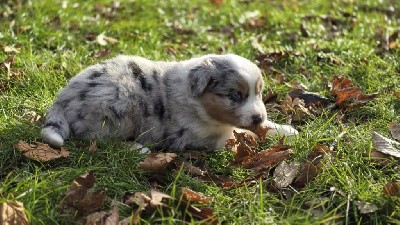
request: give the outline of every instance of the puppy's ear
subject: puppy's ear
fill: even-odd
[[[189,75],[189,83],[191,90],[193,96],[196,97],[201,96],[208,85],[211,83],[213,75],[218,71],[215,70],[217,70],[213,59],[208,58],[203,61],[200,65],[190,70]]]

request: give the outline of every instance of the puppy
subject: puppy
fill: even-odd
[[[60,91],[56,100],[47,113],[42,132],[43,140],[53,146],[59,147],[63,145],[65,140],[71,137],[86,139],[113,137],[124,140],[134,140],[142,144],[153,144],[159,148],[180,149],[195,149],[212,150],[222,148],[227,140],[233,136],[233,130],[237,129],[254,130],[258,127],[265,126],[272,128],[268,134],[280,133],[286,135],[297,134],[296,130],[287,125],[279,125],[267,120],[266,108],[262,101],[262,91],[265,83],[258,67],[248,60],[236,55],[208,55],[179,62],[156,62],[135,56],[120,56],[89,67],[71,79],[67,86]]]

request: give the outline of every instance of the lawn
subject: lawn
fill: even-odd
[[[6,203],[21,202],[30,224],[74,224],[84,213],[74,209],[62,210],[60,206],[73,180],[86,172],[92,172],[96,178],[94,190],[105,192],[105,201],[101,210],[107,212],[113,207],[117,209],[121,220],[130,216],[136,211],[123,200],[127,192],[142,192],[149,194],[152,188],[173,196],[177,196],[180,189],[184,186],[214,199],[206,205],[211,208],[219,223],[226,224],[400,224],[400,171],[399,158],[382,155],[383,159],[374,158],[377,147],[372,138],[372,130],[393,140],[389,124],[400,124],[400,1],[392,0],[340,1],[252,0],[222,1],[190,0],[150,1],[146,0],[118,1],[54,1],[6,0],[0,2],[0,203],[4,209]],[[51,105],[60,89],[78,72],[92,64],[120,54],[138,55],[155,60],[181,60],[209,53],[219,54],[234,53],[254,61],[261,67],[267,84],[265,91],[269,119],[282,123],[290,123],[299,131],[299,135],[284,140],[293,152],[285,162],[303,162],[318,144],[330,149],[316,167],[316,175],[301,187],[290,185],[280,188],[271,188],[274,179],[273,168],[254,179],[254,171],[232,165],[233,152],[227,148],[208,154],[201,159],[212,174],[227,177],[238,184],[228,188],[221,187],[221,183],[205,181],[175,165],[155,175],[144,170],[138,165],[146,156],[129,148],[129,144],[111,140],[98,140],[96,151],[89,152],[90,141],[68,140],[65,146],[70,156],[45,162],[40,162],[27,158],[14,147],[20,139],[28,143],[41,142],[40,131],[46,111]],[[286,95],[295,89],[300,88],[335,101],[332,83],[334,77],[347,78],[364,94],[379,94],[365,101],[355,101],[354,107],[347,103],[312,111],[295,104],[284,107]],[[175,202],[170,205],[167,213],[160,210],[141,214],[140,224],[202,223],[179,208]],[[280,137],[270,137],[261,144],[265,150],[277,143]]]

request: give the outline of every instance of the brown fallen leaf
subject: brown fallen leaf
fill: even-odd
[[[396,123],[390,123],[389,125],[389,129],[393,138],[400,141],[400,124]]]
[[[235,133],[236,138],[235,141],[235,146],[237,146],[236,150],[233,164],[238,165],[244,168],[259,171],[265,170],[271,168],[291,155],[292,151],[291,152],[290,146],[283,144],[285,137],[282,137],[278,144],[274,145],[268,149],[260,152],[257,152],[258,145],[254,138],[250,138],[244,133]]]
[[[272,129],[273,128],[267,127],[258,126],[254,131],[253,129],[253,133],[255,133],[257,135],[260,140],[261,141],[265,141],[266,139],[266,138],[268,131]]]
[[[93,52],[92,52],[91,56],[95,57],[96,58],[102,58],[108,56],[112,51],[111,49],[107,48],[105,49],[97,50]]]
[[[165,211],[171,207],[164,203],[163,199],[175,200],[171,196],[152,189],[151,192],[151,198],[146,194],[142,192],[127,192],[123,198],[126,205],[132,206],[136,208],[132,216],[120,222],[124,225],[124,222],[132,221],[133,224],[137,224],[140,222],[141,216],[143,212],[150,213],[155,212],[157,208]]]
[[[161,206],[165,206],[164,202],[162,201],[165,199],[172,199],[172,197],[171,196],[166,194],[153,189],[152,188],[150,195],[151,197],[150,206],[154,208],[157,207]]]
[[[180,207],[185,210],[185,213],[189,213],[195,218],[202,220],[202,222],[206,224],[210,224],[214,225],[218,224],[218,219],[214,213],[214,211],[213,209],[209,207],[199,208],[192,205],[188,202],[184,200],[181,200],[179,203]]]
[[[263,100],[264,104],[268,104],[276,102],[278,98],[278,94],[274,93],[270,88],[267,93],[267,94],[264,95]]]
[[[362,154],[367,157],[368,157],[369,160],[371,160],[371,162],[383,167],[389,165],[390,161],[391,163],[390,156],[381,152],[374,150],[373,150],[368,154]]]
[[[312,114],[310,110],[306,107],[304,100],[297,98],[293,99],[290,95],[286,95],[285,99],[282,101],[280,106],[283,112],[284,112],[290,116],[292,121],[296,122],[311,115]]]
[[[299,99],[303,100],[304,103],[306,107],[311,107],[324,108],[328,106],[331,102],[332,101],[327,98],[315,93],[305,91],[300,89],[297,89],[292,91],[288,94],[292,99],[300,98]]]
[[[184,171],[193,176],[203,176],[205,175],[207,171],[204,171],[200,169],[201,168],[195,166],[190,163],[186,162],[182,162],[182,166],[183,170]]]
[[[222,5],[224,1],[222,0],[209,0],[209,2],[217,6],[221,6]]]
[[[273,176],[276,187],[280,189],[288,186],[292,183],[296,176],[298,172],[300,167],[300,163],[299,162],[295,162],[287,163],[286,161],[282,161],[275,169]]]
[[[195,218],[202,220],[206,223],[217,224],[217,218],[213,213],[213,209],[208,207],[204,208],[198,208],[192,205],[184,199],[181,199],[178,203],[178,200],[173,198],[169,195],[155,190],[151,190],[150,197],[144,193],[140,192],[132,193],[126,193],[124,197],[124,203],[132,206],[136,206],[137,208],[133,216],[128,219],[136,225],[140,220],[140,216],[144,211],[149,212],[156,212],[155,209],[160,208],[164,211],[166,210],[170,210],[173,208],[171,204],[173,203],[178,205],[185,213],[189,213]],[[201,197],[201,201],[206,202],[210,200],[206,197],[202,198]],[[190,196],[187,197],[190,198]]]
[[[92,140],[88,150],[89,152],[93,152],[97,151],[97,141],[96,140]]]
[[[378,95],[377,93],[369,94],[364,94],[362,93],[360,88],[358,87],[353,86],[352,82],[351,80],[347,78],[334,76],[333,79],[331,91],[336,97],[336,103],[340,108],[344,108],[346,109],[351,108],[355,108],[368,102],[376,98]]]
[[[138,212],[137,214],[137,211],[135,211],[132,216],[126,218],[118,222],[118,225],[133,225],[138,224],[140,220],[140,216]]]
[[[234,132],[235,139],[231,139],[227,140],[227,144],[226,147],[231,149],[235,152],[234,163],[241,163],[245,158],[253,155],[256,154],[255,149],[257,145],[257,143],[253,136],[249,135],[245,132],[241,133],[234,131],[233,134]]]
[[[293,186],[298,187],[296,188],[301,188],[305,187],[307,183],[311,181],[316,177],[318,172],[318,168],[312,163],[306,160],[302,165],[297,176],[296,177],[293,182]]]
[[[310,152],[307,156],[306,160],[304,160],[301,164],[299,171],[296,176],[296,177],[292,183],[293,186],[297,188],[301,188],[305,187],[307,183],[315,179],[318,173],[321,169],[321,161],[324,157],[324,156],[328,154],[332,156],[335,156],[336,154],[326,146],[321,144],[317,143],[314,151]]]
[[[386,184],[385,185],[383,188],[383,194],[389,196],[398,196],[396,195],[400,194],[400,183],[398,182],[390,182]]]
[[[0,204],[0,223],[6,225],[27,225],[29,224],[27,216],[24,210],[23,203],[16,201],[14,202],[4,202]]]
[[[81,224],[100,225],[119,225],[119,214],[115,206],[113,206],[108,213],[104,211],[96,212],[90,214],[85,217],[80,219],[79,222],[83,223]]]
[[[46,144],[39,142],[34,142],[30,144],[27,143],[21,140],[16,144],[13,146],[19,151],[23,152],[24,156],[31,159],[43,162],[46,162],[55,159],[63,157],[66,158],[69,156],[69,152],[64,148],[63,147],[59,150],[56,150],[52,148],[47,144]]]
[[[139,163],[139,167],[143,170],[149,172],[156,172],[163,171],[172,161],[176,159],[177,155],[178,154],[172,153],[150,153],[144,160],[144,161]]]
[[[182,187],[184,188],[181,188],[182,199],[188,202],[202,204],[210,204],[213,200],[213,198],[212,197],[208,197],[203,194],[199,192],[196,192],[188,188]]]
[[[105,197],[105,192],[101,191],[92,192],[90,191],[94,186],[95,182],[95,178],[93,173],[86,173],[82,175],[74,179],[74,180],[67,191],[65,198],[61,202],[59,207],[63,210],[67,208],[72,208],[77,210],[79,214],[84,215],[90,214],[90,213],[94,212],[102,207],[104,203]]]
[[[400,90],[394,90],[393,93],[396,98],[400,100]]]
[[[399,160],[400,158],[400,143],[398,142],[385,137],[374,131],[372,131],[372,138],[376,148],[376,150],[381,152],[398,158]]]
[[[80,214],[85,215],[96,211],[103,207],[105,199],[106,196],[104,191],[97,191],[93,193],[87,193],[84,197],[84,198],[78,201],[74,206],[74,207]]]

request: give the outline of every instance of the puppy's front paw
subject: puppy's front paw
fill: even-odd
[[[263,127],[264,126],[272,129],[268,130],[267,135],[274,135],[278,134],[283,135],[290,136],[294,135],[298,135],[299,132],[294,128],[290,125],[281,125],[268,120],[263,123]]]
[[[280,131],[279,129],[278,132],[287,136],[296,135],[298,135],[299,132],[294,128],[290,125],[281,125]]]

